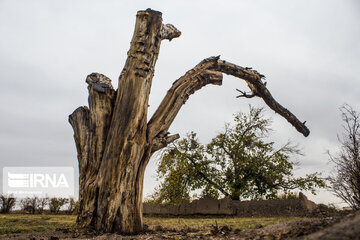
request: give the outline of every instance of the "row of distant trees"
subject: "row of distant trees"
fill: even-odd
[[[225,129],[205,145],[200,143],[194,132],[168,146],[161,155],[157,171],[158,178],[162,180],[155,192],[148,200],[161,203],[178,204],[195,197],[190,195],[195,191],[199,193],[198,197],[210,197],[214,198],[227,197],[234,200],[249,199],[269,199],[278,198],[279,194],[291,195],[294,189],[311,191],[314,195],[317,189],[326,187],[347,203],[354,209],[360,209],[360,114],[348,105],[343,105],[340,109],[342,115],[344,134],[338,137],[341,144],[340,152],[334,156],[329,153],[331,161],[336,165],[331,177],[321,177],[319,173],[315,172],[302,177],[294,177],[292,171],[299,162],[292,160],[297,156],[301,155],[299,148],[290,142],[279,148],[275,148],[274,142],[267,140],[271,131],[271,119],[263,117],[263,108],[250,107],[249,113],[239,113],[234,116],[234,124],[225,124]]]
[[[54,197],[50,198],[46,197],[38,197],[36,196],[32,197],[28,197],[17,200],[14,196],[10,195],[6,195],[2,194],[4,195],[0,195],[0,213],[8,213],[14,209],[17,204],[20,208],[20,211],[29,213],[30,214],[41,214],[45,212],[49,212],[54,214],[63,213],[69,214],[73,214],[77,213],[78,207],[78,201],[75,201],[74,198],[58,198]]]

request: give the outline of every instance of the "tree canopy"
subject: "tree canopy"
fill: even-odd
[[[296,189],[309,190],[315,193],[316,188],[325,186],[324,181],[320,178],[318,173],[309,174],[304,177],[294,177],[292,171],[297,162],[291,161],[291,157],[302,154],[299,149],[289,141],[279,149],[275,149],[274,142],[266,141],[270,134],[271,119],[263,117],[263,108],[250,107],[249,113],[239,113],[234,116],[234,124],[225,124],[225,129],[205,145],[200,143],[193,131],[184,138],[167,147],[161,157],[157,171],[158,177],[163,180],[153,196],[157,201],[161,202],[177,204],[190,199],[192,190],[201,190],[200,197],[228,197],[235,200],[244,199],[275,198],[279,191],[286,192]]]

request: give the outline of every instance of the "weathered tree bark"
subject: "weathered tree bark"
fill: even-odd
[[[222,85],[222,73],[232,75],[246,81],[254,96],[261,97],[268,106],[288,120],[294,127],[306,137],[310,131],[291,113],[274,100],[262,80],[263,76],[257,72],[221,60],[217,57],[211,57],[204,60],[176,81],[175,81],[151,119],[147,122],[148,101],[156,62],[158,57],[161,41],[165,39],[171,40],[180,36],[180,32],[171,24],[163,25],[160,12],[148,9],[137,13],[136,24],[127,60],[120,76],[117,92],[113,89],[110,79],[103,75],[96,73],[89,75],[86,80],[89,92],[89,107],[79,107],[69,117],[69,121],[74,130],[74,137],[78,154],[80,177],[80,191],[79,195],[80,207],[77,222],[81,227],[88,227],[103,232],[117,232],[130,234],[137,233],[142,230],[142,199],[144,172],[152,153],[166,146],[170,143],[179,138],[179,134],[169,135],[168,130],[179,111],[191,94],[208,84]]]

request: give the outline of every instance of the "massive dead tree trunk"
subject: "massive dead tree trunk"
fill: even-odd
[[[289,121],[295,128],[305,136],[309,135],[309,130],[290,112],[273,99],[262,80],[263,76],[256,71],[238,66],[221,60],[217,57],[212,57],[205,59],[179,79],[175,81],[151,119],[147,122],[148,101],[156,62],[158,57],[161,41],[165,39],[171,40],[180,36],[180,32],[171,24],[163,25],[160,12],[149,9],[137,13],[135,28],[127,60],[119,78],[118,89],[114,90],[111,84],[111,80],[102,74],[94,73],[88,76],[86,80],[89,92],[89,107],[79,107],[69,117],[69,121],[73,127],[78,156],[80,175],[80,209],[77,220],[79,226],[88,227],[104,232],[136,233],[142,230],[142,199],[144,172],[152,153],[167,146],[171,142],[179,138],[179,134],[169,135],[168,130],[179,111],[191,94],[208,84],[222,85],[222,73],[231,75],[246,81],[252,93],[251,95],[243,93],[244,97],[260,96],[269,107]]]

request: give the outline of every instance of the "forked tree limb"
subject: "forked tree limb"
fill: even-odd
[[[148,123],[148,138],[152,139],[162,132],[167,132],[169,128],[182,106],[191,94],[208,84],[222,85],[222,73],[234,76],[239,78],[245,80],[253,95],[245,95],[250,97],[255,96],[261,97],[269,107],[282,116],[300,132],[306,137],[309,135],[309,129],[301,122],[289,111],[280,105],[272,96],[262,81],[263,75],[259,74],[257,71],[242,67],[219,59],[219,57],[210,57],[202,61],[183,76],[173,83],[172,87],[168,91],[165,97],[156,111]]]
[[[243,97],[247,98],[251,98],[255,97],[255,94],[248,94],[244,91],[242,91],[238,89],[235,90],[241,93],[241,94],[235,97],[238,98]]]
[[[222,60],[219,60],[215,68],[216,70],[224,73],[230,75],[243,79],[246,81],[253,94],[259,97],[261,97],[268,106],[277,113],[283,117],[301,133],[306,137],[309,135],[310,131],[303,122],[299,121],[297,117],[288,110],[281,105],[274,99],[269,91],[261,80],[262,76],[255,71],[251,71],[247,70],[242,67],[236,65]]]

